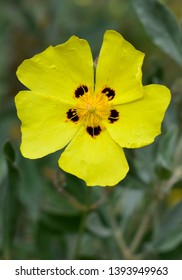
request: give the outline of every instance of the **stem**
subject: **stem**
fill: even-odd
[[[131,243],[130,249],[132,253],[136,252],[148,228],[149,223],[152,215],[153,210],[157,208],[157,207],[160,203],[166,196],[169,192],[172,187],[178,180],[182,178],[181,171],[182,171],[180,167],[179,169],[176,169],[176,170],[170,179],[167,181],[162,182],[159,186],[156,186],[156,194],[155,199],[148,208],[142,219],[137,231]]]
[[[178,181],[182,179],[182,170],[181,165],[180,167],[176,168],[173,173],[173,175],[169,178],[170,179],[166,181],[162,184],[161,188],[161,192],[162,191],[164,195],[168,194],[171,189],[175,183],[179,182]]]
[[[91,207],[91,191],[92,193],[91,187],[88,187],[87,195],[86,200],[86,206],[83,212],[82,218],[81,221],[77,239],[74,252],[74,258],[72,259],[78,259],[79,254],[81,246],[81,243],[83,235],[85,228],[86,223],[89,211],[90,211]]]
[[[122,255],[123,255],[124,259],[132,259],[134,258],[131,253],[130,250],[126,244],[124,238],[123,239],[123,234],[121,230],[120,228],[120,230],[114,227],[113,229],[113,233],[115,238],[115,240],[119,248]]]
[[[127,245],[124,239],[123,234],[121,228],[118,227],[117,224],[113,210],[111,206],[109,210],[110,211],[111,219],[111,223],[113,231],[113,234],[116,242],[119,248],[120,252],[124,259],[129,260],[134,259],[138,259],[137,256],[134,256]]]

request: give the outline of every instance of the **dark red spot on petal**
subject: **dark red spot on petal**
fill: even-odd
[[[83,85],[79,87],[75,90],[75,94],[74,92],[76,98],[78,98],[83,95],[84,95],[84,93],[88,92],[88,87],[85,85]]]
[[[88,126],[86,129],[87,133],[91,136],[94,137],[92,136],[96,136],[100,134],[101,132],[101,127],[100,126],[94,127]]]
[[[77,114],[76,109],[69,109],[67,113],[67,118],[74,122],[76,122],[80,119],[79,118]]]
[[[108,119],[110,123],[113,123],[119,119],[119,112],[116,110],[114,109],[110,111],[110,115]]]
[[[101,132],[101,127],[99,126],[95,127],[94,128],[94,135],[96,135],[96,136],[100,134]]]
[[[115,91],[112,89],[108,87],[107,87],[103,89],[102,92],[103,93],[108,97],[108,100],[112,100],[113,99],[115,95]]]

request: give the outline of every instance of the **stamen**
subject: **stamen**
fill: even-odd
[[[109,87],[105,87],[102,91],[93,92],[85,85],[81,85],[75,90],[74,94],[77,99],[76,103],[73,108],[69,109],[67,112],[67,118],[72,121],[75,122],[79,121],[81,123],[85,126],[86,131],[91,137],[96,138],[102,131],[102,120],[107,120],[111,123],[113,123],[119,119],[119,112],[114,109],[110,109],[112,104],[109,101],[113,99],[115,95],[115,91]]]

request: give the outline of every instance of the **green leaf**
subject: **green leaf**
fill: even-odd
[[[13,148],[11,144],[9,143],[11,142],[6,142],[4,146],[4,152],[7,162],[11,164],[9,165],[14,164],[15,160],[15,153]]]
[[[54,187],[53,186],[45,185],[45,189],[44,202],[43,206],[45,211],[53,214],[65,216],[74,215],[80,212],[80,210],[75,208],[71,201],[62,193],[58,193]]]
[[[61,216],[59,213],[59,215],[47,213],[48,212],[43,212],[41,217],[41,221],[40,222],[42,227],[43,227],[50,232],[54,233],[55,234],[60,234],[66,232],[77,232],[80,226],[81,216],[82,215],[68,216]]]
[[[47,230],[45,230],[45,227],[41,225],[41,223],[37,226],[37,231],[35,237],[35,248],[36,253],[34,253],[35,258],[41,259],[45,260],[45,259],[49,260],[54,259],[67,259],[68,251],[68,247],[66,238],[62,234],[56,235],[51,232]]]
[[[20,179],[19,172],[15,164],[15,154],[13,148],[10,143],[11,142],[7,142],[4,146],[4,153],[7,165],[7,178],[5,186],[4,193],[2,209],[2,217],[3,239],[3,245],[4,257],[6,258],[10,258],[11,256],[12,247],[18,221],[19,216],[21,209],[21,204],[19,198],[19,185]]]
[[[155,150],[157,142],[153,143],[155,144],[146,147],[138,148],[140,149],[135,149],[134,154],[134,156],[132,160],[133,164],[133,166],[135,169],[136,174],[134,177],[138,176],[139,181],[144,182],[144,189],[146,189],[146,185],[150,184],[153,180],[155,176],[154,172],[154,168],[153,168],[156,155],[155,154]],[[133,179],[136,180],[136,178]],[[141,184],[140,184],[141,186],[143,185]],[[141,171],[142,169],[142,173]]]
[[[40,166],[38,166],[42,163],[42,159],[36,161],[32,161],[28,159],[23,159],[20,161],[19,166],[21,170],[21,189],[20,196],[22,203],[26,209],[28,217],[34,221],[38,220],[41,214],[42,203],[45,187],[46,181],[44,176],[42,176],[42,170]]]
[[[88,215],[87,224],[87,229],[94,234],[100,237],[105,238],[111,236],[112,232],[110,228],[106,227],[103,223],[99,215],[95,212],[91,212],[89,216]]]
[[[157,246],[157,250],[160,252],[164,252],[169,251],[173,249],[179,245],[181,242],[182,244],[182,226],[181,226],[177,228],[170,233],[162,240],[160,242]]]
[[[159,142],[155,168],[156,172],[159,177],[159,178],[164,179],[169,178],[172,172],[174,159],[173,160],[176,148],[178,134],[178,130],[177,126],[173,125],[164,133],[162,135]]]
[[[159,252],[170,250],[174,248],[176,246],[181,242],[182,242],[182,231],[181,233],[182,225],[182,202],[180,202],[167,212],[163,220],[160,225],[160,226],[155,235],[153,245],[155,250]]]
[[[182,67],[182,34],[178,23],[176,18],[172,12],[163,4],[157,0],[132,0],[135,9],[138,16],[144,27],[146,32],[151,38],[153,42],[172,58]]]
[[[84,204],[86,203],[87,191],[87,187],[84,181],[68,173],[65,173],[66,179],[66,184],[65,188],[68,193],[74,197],[79,201]]]

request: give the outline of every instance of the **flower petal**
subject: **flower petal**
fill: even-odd
[[[96,185],[103,186],[112,186],[116,184],[125,177],[128,171],[128,165],[123,151],[111,138],[106,130],[102,131],[99,135],[93,138],[87,133],[85,127],[82,127],[78,133],[69,144],[65,150],[62,154],[59,160],[59,164],[62,169],[69,173],[73,174],[86,181],[87,185],[92,186]]]
[[[112,123],[105,122],[105,125],[109,133],[114,140],[122,147],[132,148],[136,148],[144,146],[153,142],[155,137],[161,132],[161,123],[163,119],[166,110],[169,104],[171,96],[168,88],[164,86],[160,85],[149,85],[144,87],[144,96],[140,99],[136,101],[129,103],[123,104],[115,107],[119,114],[119,120]]]
[[[74,92],[79,86],[83,84],[92,89],[94,82],[94,76],[93,61],[91,51],[87,41],[80,39],[76,36],[72,36],[66,43],[56,46],[55,47],[51,46],[41,53],[36,55],[30,59],[26,59],[19,67],[17,71],[17,75],[20,81],[27,87],[32,90],[38,91],[40,95],[41,94],[58,98],[63,102],[68,102],[72,104],[74,101]]]
[[[45,97],[36,92],[26,91],[20,91],[15,98],[16,107],[18,116],[22,122],[21,130],[22,132],[22,138],[21,151],[24,157],[30,158],[32,159],[41,157],[58,150],[64,147],[73,137],[76,133],[80,126],[80,125],[69,120],[67,118],[66,112],[70,109],[70,105],[61,103],[58,99],[54,98]]]
[[[113,104],[119,104],[127,102],[132,101],[139,98],[143,95],[142,80],[142,73],[141,69],[143,61],[144,54],[137,50],[118,33],[112,30],[108,30],[105,34],[101,50],[99,55],[97,68],[96,69],[96,91],[100,91],[105,88],[110,88],[115,91],[116,94],[114,99],[112,101]]]

